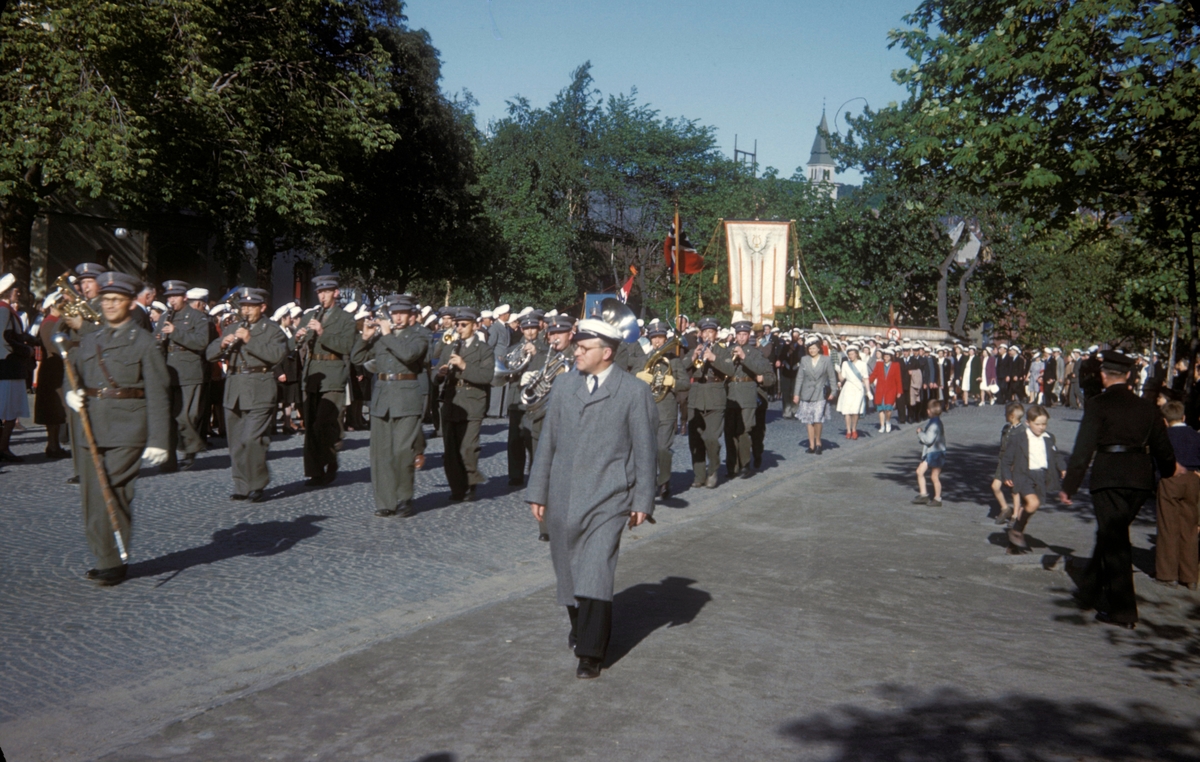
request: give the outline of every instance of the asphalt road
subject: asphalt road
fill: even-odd
[[[1086,501],[1042,509],[1027,530],[1037,552],[1012,562],[988,513],[1001,411],[996,407],[955,412],[945,418],[950,444],[944,508],[912,507],[918,446],[910,429],[846,443],[839,423],[827,426],[826,441],[841,445],[812,457],[797,446],[804,427],[789,421],[771,422],[766,471],[715,490],[690,490],[683,441],[676,443],[676,498],[658,511],[659,524],[627,533],[619,568],[612,654],[599,681],[578,681],[566,642],[566,616],[553,602],[552,573],[519,494],[504,485],[503,426],[489,422],[482,466],[492,478],[476,504],[448,506],[437,453],[419,478],[418,516],[403,522],[372,517],[364,433],[349,435],[338,486],[314,492],[300,488],[299,440],[275,442],[273,499],[257,506],[228,502],[227,454],[217,449],[202,456],[200,472],[147,477],[138,487],[134,579],[114,589],[100,590],[80,579],[88,563],[67,463],[29,462],[0,472],[8,528],[0,539],[0,570],[11,583],[0,590],[3,642],[0,744],[10,759],[344,759],[393,760],[798,758],[823,760],[1114,759],[1200,760],[1200,597],[1156,585],[1138,572],[1143,624],[1133,633],[1098,624],[1072,606],[1063,559],[1090,553],[1093,526]],[[1135,526],[1136,566],[1152,571],[1153,512],[1148,507]],[[1078,414],[1055,410],[1050,429],[1069,448]],[[18,453],[40,452],[37,432],[18,437]]]

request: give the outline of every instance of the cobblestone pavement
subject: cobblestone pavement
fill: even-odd
[[[81,578],[89,564],[68,463],[31,460],[0,472],[7,528],[0,541],[3,654],[0,658],[0,744],[11,759],[90,759],[120,748],[113,759],[275,757],[404,759],[437,749],[453,750],[440,759],[547,758],[558,741],[571,742],[570,713],[594,707],[570,680],[545,694],[538,682],[570,669],[545,656],[563,635],[548,587],[553,575],[520,493],[506,487],[505,425],[488,421],[480,466],[490,479],[477,503],[447,507],[439,440],[432,440],[427,468],[418,475],[418,516],[402,522],[373,517],[365,433],[349,433],[336,486],[315,492],[303,489],[298,438],[273,443],[271,500],[256,506],[230,502],[227,453],[210,449],[193,472],[145,477],[139,484],[132,579],[115,589],[98,589]],[[997,545],[1000,535],[985,513],[1001,412],[990,408],[957,411],[946,418],[951,449],[945,509],[932,515],[907,506],[918,449],[910,430],[846,443],[839,422],[827,425],[826,441],[839,445],[817,458],[796,447],[804,427],[775,419],[768,427],[767,469],[752,480],[692,491],[683,437],[677,438],[673,485],[682,492],[658,513],[659,525],[629,535],[618,586],[680,574],[704,581],[702,592],[719,603],[704,614],[732,614],[698,629],[710,660],[730,665],[681,690],[673,707],[658,688],[654,720],[635,737],[664,728],[677,739],[690,719],[726,739],[696,758],[731,758],[741,751],[794,751],[794,737],[763,727],[780,719],[776,710],[754,720],[754,704],[793,694],[803,666],[772,649],[790,688],[772,684],[771,666],[747,663],[741,651],[768,636],[817,662],[805,708],[830,710],[869,690],[858,669],[894,659],[908,665],[892,673],[894,691],[861,704],[876,709],[897,703],[954,712],[990,682],[1032,690],[1005,709],[1035,711],[1038,690],[1116,701],[1118,683],[1088,674],[1088,663],[1118,667],[1129,696],[1192,718],[1200,711],[1200,601],[1137,577],[1147,624],[1131,635],[1102,627],[1060,604],[1070,586],[1060,557],[1090,553],[1092,528],[1087,503],[1043,509],[1028,531],[1039,551],[1014,563]],[[876,606],[893,609],[896,580],[905,582],[909,622],[938,622],[939,630],[916,626],[875,638],[871,649],[838,653],[808,639],[858,637],[858,631],[824,631],[791,610],[804,599],[822,622],[857,606],[859,625],[869,625]],[[656,642],[653,624],[624,650],[624,674],[667,667],[666,684],[681,679],[676,648],[697,657],[686,626]],[[524,723],[522,743],[495,754],[509,729],[486,723],[464,738],[455,724],[474,708],[508,716],[546,706],[558,696],[557,722]],[[355,732],[357,744],[322,742],[307,718],[326,695],[335,714],[376,713]],[[460,705],[414,728],[377,704],[399,675],[410,675],[402,707]],[[521,655],[532,674],[495,696],[496,668],[515,680],[521,665],[477,666],[504,653],[499,635],[533,645]],[[780,613],[776,623],[725,607],[737,580],[755,587],[741,596]],[[1148,510],[1135,526],[1136,566],[1147,570],[1153,520]],[[1069,447],[1079,414],[1056,412],[1050,429]],[[844,717],[794,714],[794,722],[819,724],[834,741]],[[709,688],[721,699],[746,704],[723,720],[705,705]],[[39,433],[17,437],[18,454],[40,453]],[[1032,647],[1015,666],[1005,662],[1024,632]],[[615,666],[601,683],[638,693]],[[1200,759],[1194,737],[1175,759]],[[931,661],[947,682],[921,678]],[[961,617],[986,609],[982,629]],[[949,663],[938,665],[938,650],[956,651]],[[928,693],[948,683],[966,693]],[[643,758],[683,758],[664,751]],[[1087,712],[1056,703],[1056,712]]]

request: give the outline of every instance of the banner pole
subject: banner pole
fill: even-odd
[[[674,259],[675,311],[675,330],[679,332],[678,320],[681,313],[680,300],[680,268],[681,238],[679,208],[678,201],[675,202],[674,223],[674,242],[675,246]]]

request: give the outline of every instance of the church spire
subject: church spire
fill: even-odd
[[[829,152],[826,136],[829,132],[824,107],[820,123],[813,144],[808,166],[808,178],[811,183],[824,184],[831,198],[837,199],[837,185],[834,179],[836,166]]]

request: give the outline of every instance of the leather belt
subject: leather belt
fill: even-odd
[[[455,385],[455,388],[461,389],[462,388],[470,388],[485,389],[486,387],[461,379],[459,379]]]
[[[728,380],[735,383],[742,382],[753,382],[757,383],[757,379],[748,377],[733,377]]]
[[[89,397],[103,399],[143,399],[145,395],[144,389],[138,388],[117,388],[108,387],[99,389],[93,388],[86,388],[84,391],[85,395]]]
[[[375,375],[378,381],[406,381],[417,380],[417,375],[412,373],[379,373]]]
[[[256,374],[269,373],[273,371],[273,369],[269,367],[243,367],[231,372],[236,375],[245,374]]]
[[[314,353],[309,356],[310,361],[342,361],[343,357],[341,355],[329,353]]]
[[[173,352],[184,351],[196,353],[194,351],[180,345],[172,343],[168,348],[168,352]]]
[[[1149,447],[1144,445],[1105,445],[1097,447],[1097,452],[1112,453],[1130,453],[1149,454]]]

